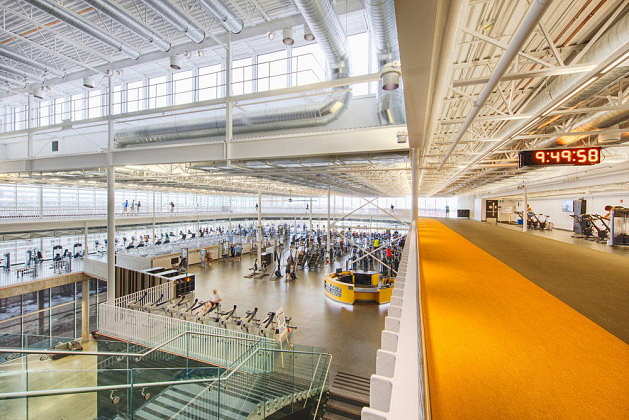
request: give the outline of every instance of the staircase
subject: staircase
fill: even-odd
[[[337,372],[328,393],[328,398],[323,417],[324,420],[360,419],[362,407],[369,406],[369,401],[370,379],[345,372]]]
[[[134,413],[134,419],[146,420],[159,419],[163,420],[174,419],[217,418],[224,420],[249,419],[253,420],[264,419],[277,412],[284,411],[288,414],[302,408],[309,398],[316,398],[321,389],[310,388],[310,384],[305,381],[278,374],[253,374],[237,372],[218,386],[216,381],[207,386],[199,384],[187,384],[168,387],[150,400]]]

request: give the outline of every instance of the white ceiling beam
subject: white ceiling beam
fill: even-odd
[[[506,81],[526,79],[543,77],[561,75],[574,74],[586,72],[593,70],[597,65],[576,65],[572,66],[555,67],[546,69],[525,72],[505,74],[499,81]],[[484,78],[479,78],[464,80],[457,80],[453,82],[453,87],[461,87],[484,84],[489,81],[489,77],[482,77]]]
[[[461,30],[466,33],[481,40],[504,50],[506,50],[509,48],[507,44],[482,34],[474,30],[469,29],[461,26]],[[518,55],[519,55],[537,63],[549,68],[555,67],[555,66],[547,62],[529,54],[518,50]]]
[[[331,155],[344,155],[404,151],[408,151],[408,145],[396,143],[397,133],[406,126],[387,126],[375,128],[363,128],[348,130],[313,132],[235,141],[229,144],[231,160],[248,160],[289,158],[304,158]],[[187,144],[118,149],[113,152],[113,166],[142,165],[210,161],[225,161],[223,141],[218,143]],[[107,167],[107,155],[103,153],[85,153],[83,154],[37,158],[29,160],[0,161],[0,173],[22,172],[28,170],[36,172],[43,171],[63,171]],[[360,142],[352,141],[360,137]]]

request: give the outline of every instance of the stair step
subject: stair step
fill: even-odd
[[[359,419],[361,415],[362,405],[357,405],[338,400],[332,399],[326,403],[326,409],[334,413],[344,415],[350,418]]]
[[[339,371],[340,372],[337,372],[335,376],[335,381],[338,377],[338,379],[349,380],[357,382],[362,382],[368,384],[370,384],[370,379],[369,377],[365,377],[353,374],[352,373]]]
[[[344,390],[357,394],[367,396],[368,398],[370,388],[362,386],[358,386],[354,384],[346,383],[333,383],[332,386],[333,387],[337,389]]]
[[[348,417],[334,413],[325,413],[322,419],[325,420],[344,420],[353,419],[353,417]]]
[[[369,393],[370,386],[369,382],[365,383],[365,382],[352,379],[348,378],[338,378],[338,377],[334,379],[333,384],[336,385],[348,388],[355,387],[359,390],[363,390]]]
[[[369,396],[364,394],[353,392],[350,390],[334,387],[336,386],[331,386],[329,390],[330,396],[334,399],[343,400],[354,403],[361,404],[365,406],[369,406]]]

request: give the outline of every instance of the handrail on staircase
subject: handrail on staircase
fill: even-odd
[[[202,383],[219,382],[228,379],[246,363],[247,361],[261,350],[270,351],[281,351],[276,349],[257,347],[234,368],[224,378],[222,374],[217,378],[199,379],[187,379],[175,381],[148,382],[146,383],[133,383],[87,387],[75,388],[68,388],[45,390],[23,391],[4,393],[0,393],[0,400],[45,396],[73,394],[134,388],[176,385],[194,383]],[[181,333],[169,340],[144,353],[126,353],[104,352],[77,352],[67,351],[59,353],[61,351],[39,350],[24,350],[20,349],[16,352],[43,354],[83,354],[87,353],[90,355],[125,355],[136,356],[150,353],[179,337],[189,333],[199,335],[222,336],[222,335],[207,333],[200,333],[188,331]],[[295,353],[325,355],[330,356],[331,362],[331,354],[327,353],[322,353],[299,351]],[[250,339],[223,336],[229,338],[235,338],[240,340],[255,341]],[[0,352],[4,351],[13,352],[17,351],[10,349],[0,349]],[[322,389],[319,399],[321,399]]]
[[[34,349],[26,349],[0,348],[0,353],[40,354],[75,355],[98,356],[113,356],[136,357],[140,359],[160,349],[181,337],[190,334],[190,335],[209,336],[232,339],[243,341],[259,342],[261,340],[211,333],[189,331],[185,331],[153,347],[145,352],[141,353],[111,352],[76,351],[66,350]]]

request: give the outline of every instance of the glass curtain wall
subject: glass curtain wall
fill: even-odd
[[[175,73],[151,74],[142,80],[132,80],[113,86],[113,114],[119,114],[214,99],[225,96],[225,77],[223,63],[206,66],[195,65],[193,60],[189,60],[186,69]],[[233,96],[318,82],[327,79],[325,58],[319,45],[315,42],[290,49],[283,49],[244,57],[236,57],[232,64],[232,88]],[[99,85],[96,89],[83,89],[67,96],[47,98],[33,103],[34,116],[32,121],[34,127],[44,127],[67,120],[77,121],[105,116],[107,109],[106,89]],[[366,32],[348,34],[347,38],[351,75],[361,75],[378,71],[375,55],[371,50],[370,34]],[[3,116],[0,133],[26,129],[26,104],[4,103]],[[354,96],[374,94],[378,88],[376,82],[352,86]]]

